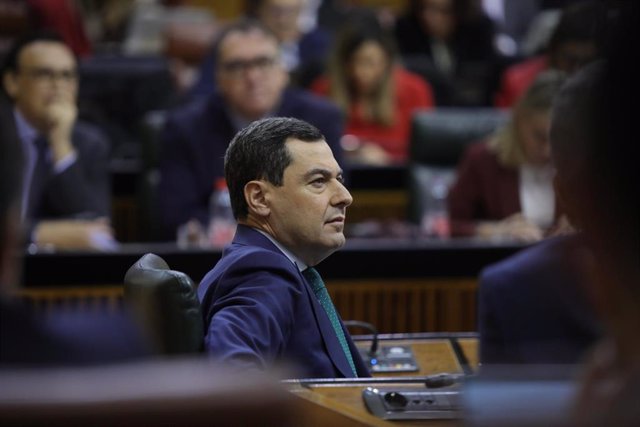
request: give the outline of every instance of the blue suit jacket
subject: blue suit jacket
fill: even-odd
[[[152,348],[148,339],[131,319],[126,312],[109,313],[65,312],[54,311],[46,316],[39,316],[23,305],[0,297],[0,368],[15,366],[67,366],[111,363],[148,358],[152,356]]]
[[[586,351],[600,335],[602,329],[586,296],[589,278],[583,262],[586,255],[584,244],[578,236],[566,236],[547,239],[483,270],[480,275],[479,298],[480,361],[484,364],[497,363],[578,363]]]
[[[293,368],[293,376],[301,378],[326,378],[353,377],[352,371],[327,315],[297,267],[266,237],[254,229],[239,225],[233,242],[224,250],[222,258],[204,278],[198,288],[198,295],[202,304],[206,327],[205,346],[208,352],[218,359],[238,367],[263,369],[284,363]],[[370,376],[367,368],[343,325],[356,367],[358,376]]]
[[[171,113],[167,119],[163,134],[160,166],[161,180],[159,187],[159,208],[167,237],[174,237],[177,227],[192,218],[197,218],[203,225],[207,222],[209,198],[216,178],[224,177],[224,153],[236,132],[224,106],[225,102],[220,94],[214,94],[203,100],[196,100]],[[342,151],[339,143],[343,128],[343,117],[338,108],[324,99],[302,91],[289,89],[284,92],[276,116],[293,117],[307,121],[317,127],[325,137],[338,163],[342,165]]]

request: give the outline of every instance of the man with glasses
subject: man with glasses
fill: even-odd
[[[76,100],[78,89],[77,64],[72,52],[57,35],[50,33],[34,33],[16,41],[6,56],[2,71],[2,88],[12,103],[15,124],[24,155],[22,207],[21,213],[29,228],[29,238],[35,245],[69,249],[113,249],[115,241],[107,219],[110,211],[110,196],[108,168],[108,142],[102,133],[89,125],[78,122]]]
[[[337,107],[325,100],[305,92],[288,87],[289,78],[280,58],[280,48],[276,36],[258,22],[250,19],[242,19],[231,24],[221,32],[214,46],[216,68],[214,74],[217,91],[206,98],[196,100],[169,114],[162,137],[159,196],[161,213],[167,237],[173,237],[178,226],[187,222],[205,224],[208,216],[208,201],[216,179],[223,177],[223,159],[226,148],[234,135],[253,121],[270,116],[293,117],[304,120],[316,126],[321,131],[339,163],[343,160],[339,142],[343,129],[343,118]]]

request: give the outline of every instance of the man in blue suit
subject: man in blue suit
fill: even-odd
[[[294,377],[345,377],[370,376],[368,371],[335,309],[317,273],[311,268],[345,244],[344,230],[346,210],[353,198],[343,184],[342,171],[319,130],[303,121],[291,118],[268,118],[254,122],[235,136],[225,155],[225,174],[238,227],[233,241],[224,251],[221,259],[200,283],[198,290],[204,313],[206,327],[205,348],[216,358],[242,369],[267,369],[284,363]]]
[[[215,76],[217,92],[204,99],[197,99],[171,113],[168,117],[162,137],[162,145],[160,165],[161,181],[159,187],[159,200],[162,219],[167,237],[174,236],[177,227],[191,220],[206,224],[208,212],[208,202],[216,179],[223,176],[223,159],[226,148],[236,132],[255,120],[271,116],[294,117],[307,121],[321,130],[338,161],[342,160],[339,142],[343,129],[343,118],[338,108],[328,101],[303,91],[288,88],[288,75],[280,59],[278,39],[258,21],[243,19],[231,24],[222,31],[214,47],[216,62]]]

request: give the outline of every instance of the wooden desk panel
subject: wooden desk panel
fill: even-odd
[[[476,294],[477,284],[475,278],[434,278],[412,279],[399,278],[395,280],[326,280],[327,288],[341,317],[346,320],[358,320],[370,323],[376,327],[380,333],[441,332],[459,332],[476,330]]]
[[[488,264],[498,261],[520,250],[524,246],[517,244],[480,242],[472,240],[433,241],[414,239],[351,239],[345,247],[322,262],[318,268],[343,319],[366,321],[376,326],[380,333],[419,332],[447,332],[476,330],[476,274]],[[23,265],[24,288],[18,294],[39,304],[49,304],[44,299],[85,298],[72,296],[66,289],[76,287],[79,295],[95,292],[109,294],[114,286],[121,285],[126,272],[144,253],[151,252],[161,256],[171,268],[186,273],[197,283],[220,260],[221,252],[213,249],[182,249],[171,243],[151,244],[124,244],[114,253],[80,252],[39,252],[26,254]],[[120,290],[108,297],[118,300]],[[78,305],[73,300],[68,306]],[[99,292],[100,287],[110,288]]]
[[[419,279],[413,280],[401,279],[396,281],[383,280],[341,281],[330,281],[327,286],[337,310],[343,319],[364,321],[376,326],[380,333],[457,332],[471,331],[476,330],[476,283],[474,279]],[[122,285],[100,285],[98,286],[74,286],[32,287],[15,290],[14,294],[39,310],[47,311],[54,307],[60,307],[66,310],[116,308],[122,305]]]

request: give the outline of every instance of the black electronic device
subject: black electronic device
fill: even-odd
[[[391,345],[389,346],[382,346],[373,354],[366,348],[360,348],[361,355],[372,373],[416,372],[420,370],[410,345]]]
[[[460,417],[459,390],[457,386],[436,390],[421,388],[409,388],[367,387],[363,392],[363,399],[369,411],[374,415],[387,420],[434,419],[450,419]]]
[[[377,329],[371,323],[360,321],[348,320],[343,323],[349,328],[357,327],[368,330],[372,335],[371,344],[365,348],[362,345],[358,346],[361,356],[369,368],[370,372],[375,373],[415,372],[420,371],[410,345],[397,345],[379,346],[378,335]]]

